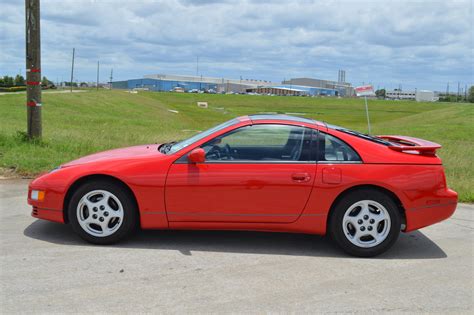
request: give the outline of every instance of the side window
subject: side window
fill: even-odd
[[[201,146],[206,151],[206,161],[210,162],[215,161],[246,161],[277,162],[281,161],[296,162],[302,162],[315,161],[315,156],[312,152],[311,137],[313,132],[312,129],[297,126],[274,124],[262,124],[243,127],[232,131],[211,140]]]
[[[347,144],[341,140],[331,135],[320,132],[318,138],[318,161],[323,162],[356,162],[361,160],[358,154]]]

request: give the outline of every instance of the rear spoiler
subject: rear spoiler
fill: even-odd
[[[376,137],[389,141],[392,145],[387,146],[391,149],[395,151],[416,154],[433,156],[436,154],[436,150],[442,147],[440,144],[417,138],[405,136],[382,135]]]

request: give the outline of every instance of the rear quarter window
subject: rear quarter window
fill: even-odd
[[[361,162],[361,159],[358,153],[350,146],[346,143],[340,139],[334,136],[321,132],[320,132],[318,136],[318,143],[317,147],[318,153],[318,161],[321,162],[335,163],[352,162]]]

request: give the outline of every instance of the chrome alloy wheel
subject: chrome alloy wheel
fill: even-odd
[[[379,203],[372,200],[362,200],[355,203],[348,208],[345,213],[342,222],[344,235],[351,243],[359,247],[368,248],[376,246],[383,242],[389,234],[391,225],[391,221],[389,213],[384,206]]]
[[[119,199],[113,194],[105,190],[93,190],[83,196],[78,203],[76,212],[78,221],[83,230],[92,236],[101,237],[105,237],[111,235],[117,231],[123,223],[124,213],[123,207]]]

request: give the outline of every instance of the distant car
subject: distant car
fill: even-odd
[[[192,89],[187,92],[189,93],[199,93],[199,90],[197,89]]]
[[[174,87],[174,88],[169,91],[171,92],[184,93],[185,91],[186,90],[182,87]]]
[[[282,115],[252,115],[233,119],[183,141],[118,149],[90,155],[68,163],[32,181],[29,186],[28,201],[33,207],[32,215],[37,218],[70,224],[75,232],[87,241],[97,244],[111,244],[126,238],[138,227],[145,229],[195,229],[248,230],[290,232],[329,235],[344,251],[357,256],[373,256],[384,252],[394,244],[401,231],[408,232],[430,225],[450,217],[456,209],[457,193],[447,188],[442,162],[435,152],[442,146],[425,140],[403,136],[372,136],[309,119]]]

